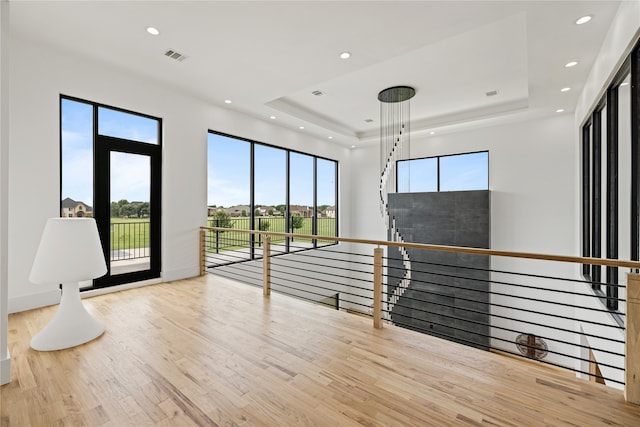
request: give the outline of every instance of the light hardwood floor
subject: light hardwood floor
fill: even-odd
[[[52,318],[55,306],[11,315],[9,319],[13,382],[0,388],[1,426],[300,426],[449,426],[468,425],[515,426],[640,426],[640,407],[625,403],[621,391],[569,377],[561,372],[389,326],[375,330],[370,319],[317,306],[277,294],[265,299],[260,289],[210,276],[118,292],[85,300],[86,307],[108,325],[104,336],[83,346],[56,352],[37,352],[29,349],[29,339]]]

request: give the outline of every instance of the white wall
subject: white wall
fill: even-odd
[[[0,3],[0,385],[10,382],[10,357],[8,349],[8,244],[7,240],[8,228],[8,193],[9,161],[8,157],[9,143],[9,95],[8,91],[9,85],[8,65],[9,23],[9,3],[3,0]]]
[[[9,214],[9,311],[13,312],[59,302],[59,294],[55,286],[37,286],[29,283],[28,275],[46,218],[59,216],[59,95],[64,94],[163,118],[162,280],[166,281],[198,275],[198,227],[206,224],[206,172],[207,128],[337,160],[340,164],[340,215],[350,216],[344,189],[349,187],[349,176],[342,171],[348,168],[350,151],[275,125],[244,116],[233,111],[209,105],[192,97],[181,94],[167,87],[109,66],[78,58],[65,52],[54,50],[15,35],[11,39],[11,108]],[[341,224],[341,233],[349,233],[348,224]]]

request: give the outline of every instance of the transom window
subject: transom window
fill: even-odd
[[[422,192],[488,190],[489,186],[489,178],[488,167],[489,155],[488,151],[404,160],[397,161],[397,192]]]

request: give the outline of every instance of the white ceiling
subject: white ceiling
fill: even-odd
[[[390,86],[409,85],[417,90],[411,102],[412,132],[446,132],[464,126],[553,114],[561,108],[571,112],[620,2],[616,1],[294,1],[191,1],[76,1],[68,2],[11,0],[11,31],[82,56],[93,58],[185,91],[210,103],[306,133],[346,146],[365,144],[378,138],[379,112],[378,92]],[[188,56],[180,63],[163,54],[169,48]],[[592,14],[592,21],[584,25],[575,25],[576,18]],[[148,26],[158,27],[162,34],[153,37],[144,30]],[[341,51],[353,53],[349,60],[338,59]],[[575,59],[579,65],[565,69],[564,64]],[[499,95],[487,98],[485,92],[497,90]],[[560,93],[562,87],[571,87],[571,91]],[[312,95],[318,89],[325,95]]]

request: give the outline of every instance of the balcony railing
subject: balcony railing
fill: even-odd
[[[149,243],[150,234],[149,231],[149,220],[145,221],[112,222],[110,225],[110,260],[115,261],[134,260],[132,259],[146,258],[150,256]]]
[[[244,250],[247,257],[251,257],[251,248],[258,248],[262,246],[264,233],[251,234],[245,233],[250,229],[267,232],[286,233],[288,225],[291,231],[296,231],[302,234],[313,234],[314,227],[317,235],[328,236],[337,236],[336,218],[302,218],[297,222],[291,221],[287,224],[286,218],[282,216],[271,216],[254,218],[254,228],[250,227],[251,219],[247,217],[231,217],[227,219],[208,219],[208,225],[212,228],[208,231],[207,238],[208,250],[217,254],[223,254],[217,259],[222,260],[235,260],[233,254],[225,256],[227,252]],[[286,252],[331,244],[335,244],[335,240],[317,240],[273,235],[270,243],[282,245]],[[294,229],[293,224],[299,227]]]
[[[626,399],[640,405],[640,362],[635,358],[626,358],[625,354],[640,355],[640,262],[501,251],[482,249],[332,237],[339,245],[320,247],[310,251],[284,252],[281,239],[303,242],[320,242],[325,236],[202,227],[200,235],[201,272],[225,276],[263,288],[265,296],[274,291],[372,318],[374,327],[393,325],[414,330],[485,350],[509,354],[544,363],[617,388],[624,388]],[[621,309],[613,315],[600,295],[593,293],[592,282],[580,278],[582,264],[611,266],[631,271],[626,284],[620,285],[617,300]],[[238,242],[261,241],[263,246],[255,249],[254,260],[247,258],[247,247],[227,251],[223,263],[212,246],[213,235],[228,232],[238,233]],[[398,281],[405,276],[398,248],[406,249],[413,258],[410,284],[401,292],[397,292]],[[487,268],[468,267],[470,257],[481,257],[487,261]],[[622,326],[615,317],[626,318]]]

